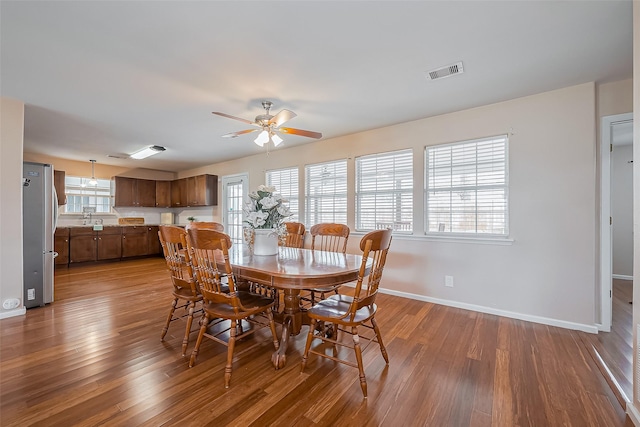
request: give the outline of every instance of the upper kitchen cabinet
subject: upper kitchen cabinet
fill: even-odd
[[[171,207],[185,207],[188,205],[187,200],[187,193],[186,186],[187,182],[185,178],[171,181]]]
[[[120,177],[115,177],[115,207],[156,207],[156,181],[152,180]]]
[[[156,181],[156,207],[171,207],[171,189],[172,181]]]
[[[212,206],[217,205],[217,176],[206,174],[186,178],[187,198],[188,206]]]
[[[65,186],[65,171],[54,170],[54,186],[56,191],[57,197],[57,203],[59,206],[67,203],[66,191]]]

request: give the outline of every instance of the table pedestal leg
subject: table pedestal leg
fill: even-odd
[[[290,336],[300,334],[302,323],[302,314],[300,310],[300,290],[292,289],[284,289],[284,310],[282,314],[282,332],[279,349],[272,354],[272,362],[276,370],[284,367],[286,362],[286,353]]]

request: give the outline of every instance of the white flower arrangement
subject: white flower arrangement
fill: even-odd
[[[284,222],[287,217],[292,216],[288,206],[283,204],[287,202],[280,194],[275,192],[275,187],[260,185],[256,191],[249,194],[249,199],[244,203],[243,210],[246,218],[244,222],[252,229],[276,229],[279,235],[285,232]]]

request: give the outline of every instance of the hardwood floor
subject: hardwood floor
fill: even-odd
[[[621,404],[625,407],[626,401],[630,401],[633,395],[633,318],[633,309],[630,303],[633,299],[633,281],[617,279],[613,279],[612,310],[612,324],[610,332],[601,332],[597,334],[583,334],[582,338],[587,346],[593,346],[595,360],[599,357],[606,366],[603,373],[606,375],[610,374],[616,382],[610,385],[618,389],[617,396]]]
[[[285,369],[274,371],[270,358],[273,348],[266,330],[237,344],[230,389],[224,389],[223,374],[227,348],[207,339],[202,345],[196,366],[188,369],[188,357],[180,357],[183,324],[172,324],[164,343],[159,338],[171,302],[170,287],[162,258],[63,269],[56,272],[56,301],[49,306],[27,310],[27,316],[0,320],[0,425],[5,426],[88,426],[233,425],[237,426],[292,425],[347,426],[351,425],[500,426],[632,426],[586,349],[578,332],[380,294],[378,320],[391,362],[387,367],[377,347],[371,345],[363,354],[370,398],[363,400],[356,369],[317,357],[310,357],[304,373],[299,372],[305,333],[292,340]],[[194,333],[187,352],[192,351]]]

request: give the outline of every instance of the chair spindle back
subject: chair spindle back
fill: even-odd
[[[312,239],[311,248],[317,250],[346,253],[347,243],[350,232],[350,230],[348,226],[344,224],[328,223],[321,223],[311,227],[310,232]]]
[[[183,239],[187,232],[184,229],[176,226],[162,225],[159,229],[158,233],[167,266],[176,292],[182,289],[186,289],[194,297],[199,294],[198,286],[192,275],[188,259],[185,253]]]

